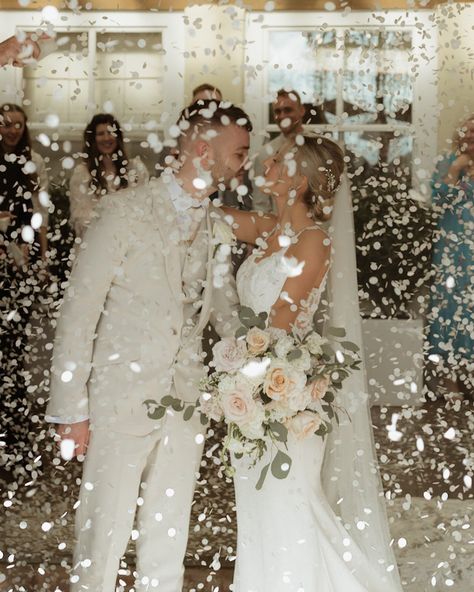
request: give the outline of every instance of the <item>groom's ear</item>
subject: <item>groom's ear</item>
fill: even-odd
[[[204,140],[199,140],[197,143],[196,147],[196,151],[197,155],[201,158],[206,158],[209,152],[209,143]]]
[[[199,140],[196,146],[196,153],[199,159],[202,167],[208,170],[213,160],[213,154],[212,149],[210,145],[207,141],[203,140]]]

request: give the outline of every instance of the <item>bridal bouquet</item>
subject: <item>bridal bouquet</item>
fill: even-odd
[[[225,422],[227,429],[220,453],[226,474],[233,475],[229,456],[232,452],[238,459],[246,455],[254,465],[270,449],[270,462],[264,466],[257,484],[257,489],[261,488],[269,470],[275,478],[286,478],[291,466],[291,457],[285,452],[289,432],[298,440],[314,434],[323,437],[331,431],[333,421],[339,422],[339,413],[346,411],[335,404],[335,395],[342,383],[360,364],[357,345],[344,340],[345,330],[338,328],[330,328],[331,342],[313,330],[303,337],[298,337],[282,330],[266,326],[267,313],[256,314],[249,307],[242,307],[239,315],[242,325],[234,337],[221,339],[213,348],[213,372],[200,383],[201,396],[197,402],[187,404],[177,399],[162,401],[162,406],[184,411],[184,419],[190,419],[195,411],[200,412],[202,421]]]

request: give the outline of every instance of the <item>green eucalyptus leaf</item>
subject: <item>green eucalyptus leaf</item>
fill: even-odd
[[[164,407],[171,406],[175,398],[170,395],[168,395],[163,397],[162,396],[161,403]]]
[[[328,390],[325,394],[323,398],[323,399],[326,403],[330,403],[334,402],[335,397],[334,393]]]
[[[271,464],[271,469],[272,475],[278,479],[282,479],[286,478],[288,474],[291,467],[292,461],[290,456],[280,450],[279,449]],[[287,469],[282,468],[284,464],[285,465],[289,465]]]
[[[266,464],[263,468],[260,474],[256,487],[257,490],[261,490],[270,466],[270,464]]]
[[[254,312],[250,307],[242,306],[239,313],[239,318],[241,322],[245,327],[250,328],[257,324],[258,320]]]
[[[338,327],[330,327],[329,326],[328,331],[329,334],[339,338],[343,338],[346,336],[346,332],[344,328]]]
[[[209,421],[206,415],[201,412],[200,415],[200,420],[202,426],[207,425]]]
[[[165,415],[166,411],[166,407],[160,406],[159,406],[152,410],[149,410],[147,413],[148,418],[152,419],[153,420],[158,420],[162,418]]]
[[[276,440],[283,443],[287,443],[288,431],[286,426],[279,422],[275,421],[272,421],[268,424]]]
[[[289,361],[293,361],[300,358],[302,356],[302,352],[301,350],[297,348],[290,351],[287,355],[287,360]]]
[[[355,353],[356,353],[361,350],[360,349],[358,345],[352,342],[348,341],[342,341],[341,344],[345,349],[351,351]]]
[[[171,406],[173,410],[179,412],[184,410],[185,404],[182,400],[175,398],[174,398],[171,404]]]
[[[183,419],[186,421],[190,420],[191,419],[193,415],[195,410],[195,406],[190,406],[186,408],[183,415]]]
[[[235,338],[238,339],[243,337],[247,335],[248,331],[248,327],[242,326],[240,327],[239,327],[235,333]]]
[[[157,406],[158,404],[159,403],[155,400],[151,399],[147,399],[142,403],[148,407],[151,406]]]
[[[319,436],[323,436],[326,435],[327,431],[325,422],[322,422],[318,429],[315,432],[315,434]]]
[[[323,354],[329,358],[332,358],[335,354],[334,350],[330,344],[326,343],[325,343],[321,345],[321,347]]]

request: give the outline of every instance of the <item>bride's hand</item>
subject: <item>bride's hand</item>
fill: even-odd
[[[252,244],[256,244],[258,238],[264,234],[272,231],[276,224],[277,220],[276,216],[255,211],[244,211],[228,206],[222,206],[220,209],[228,216],[232,217],[232,229],[234,234],[239,241]]]

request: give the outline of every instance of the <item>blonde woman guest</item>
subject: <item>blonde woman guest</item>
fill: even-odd
[[[84,159],[74,170],[70,183],[70,223],[78,237],[82,238],[93,217],[95,207],[102,196],[132,186],[140,185],[149,180],[149,174],[146,167],[138,156],[129,160],[126,153],[122,131],[119,122],[110,114],[96,114],[86,128],[84,134]]]

